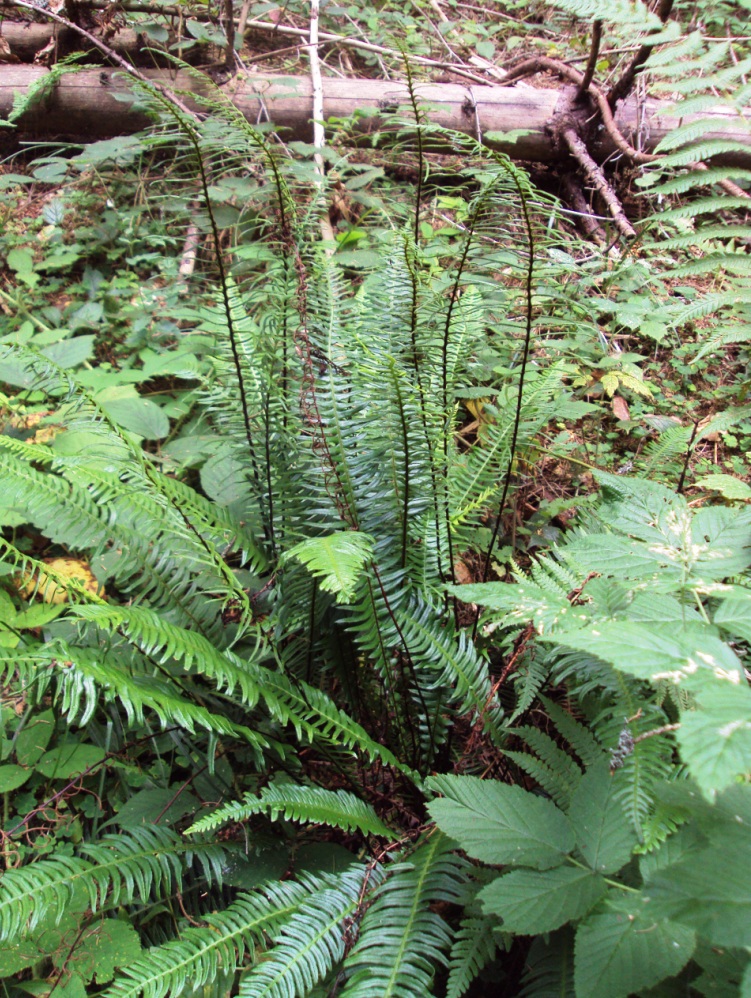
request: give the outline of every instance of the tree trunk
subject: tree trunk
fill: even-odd
[[[563,106],[567,92],[560,90],[436,83],[418,83],[417,95],[433,123],[482,139],[485,144],[520,160],[551,161],[562,156],[552,139],[550,127],[557,108]],[[103,68],[66,74],[59,80],[53,92],[36,103],[19,121],[17,130],[0,130],[0,142],[16,137],[92,140],[132,132],[144,127],[148,120],[122,97],[129,92],[129,82],[125,73]],[[271,120],[284,138],[311,140],[312,88],[309,77],[288,77],[252,74],[243,79],[235,78],[222,89],[250,122]],[[325,78],[324,83],[324,118],[347,118],[359,111],[355,131],[364,136],[387,128],[395,111],[409,104],[406,85],[381,80]],[[661,102],[649,100],[638,119],[635,101],[625,100],[615,120],[624,134],[631,142],[639,119],[645,151],[652,151],[661,139],[684,120],[656,114]],[[8,118],[16,91],[22,94],[49,72],[42,67],[10,64],[0,67],[0,116]],[[704,112],[701,118],[716,118],[716,127],[704,138],[733,140],[748,149],[725,159],[740,165],[751,166],[751,134],[736,116],[721,107],[715,112]],[[150,70],[144,75],[172,89],[206,95],[212,90],[211,80],[182,71]],[[591,149],[599,160],[617,152],[605,133]],[[502,134],[523,129],[527,134],[506,137]]]

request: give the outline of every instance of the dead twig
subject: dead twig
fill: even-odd
[[[602,20],[596,18],[593,23],[591,44],[589,58],[581,81],[577,90],[576,99],[577,102],[583,99],[592,82],[597,63],[602,34]]]
[[[585,235],[599,245],[606,245],[607,237],[603,228],[598,224],[577,180],[571,174],[565,174],[562,183],[563,192],[567,202],[576,211],[576,219],[580,225]]]
[[[561,137],[586,176],[595,188],[607,207],[619,232],[625,237],[631,239],[635,238],[637,233],[626,217],[621,204],[615,192],[607,180],[602,170],[588,152],[586,145],[573,128],[567,128],[561,133]]]
[[[641,45],[622,75],[611,88],[607,96],[607,102],[610,108],[614,109],[617,103],[628,95],[633,87],[638,69],[645,63],[655,44],[648,41]],[[660,0],[655,11],[663,24],[667,21],[673,6],[673,0]]]

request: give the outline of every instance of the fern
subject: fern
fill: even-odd
[[[93,912],[131,902],[137,898],[146,904],[153,892],[169,893],[182,887],[184,870],[195,862],[199,865],[208,881],[221,882],[224,851],[216,845],[186,843],[175,833],[157,826],[132,830],[125,834],[103,836],[98,843],[82,844],[77,856],[46,859],[24,868],[6,871],[0,884],[0,938],[6,940],[30,932],[53,911],[58,922],[73,898],[83,896]]]
[[[440,835],[434,835],[419,848],[405,865],[394,867],[376,892],[362,922],[358,939],[344,965],[344,970],[351,975],[342,992],[343,998],[392,997],[429,993],[436,965],[446,962],[445,951],[451,943],[451,931],[442,917],[429,908],[436,903],[456,903],[462,895],[464,869],[461,860],[451,854],[451,843]]]
[[[344,956],[347,923],[352,920],[357,910],[366,874],[362,867],[356,867],[332,879],[302,902],[296,912],[284,923],[265,959],[241,979],[239,993],[242,998],[259,998],[262,994],[272,998],[294,998],[310,993],[316,984],[323,980],[335,964]]]
[[[109,998],[162,998],[169,993],[180,992],[187,986],[195,988],[213,982],[220,973],[234,972],[247,953],[254,954],[256,944],[263,944],[265,936],[298,911],[309,892],[303,885],[293,883],[268,884],[253,894],[241,896],[223,911],[204,916],[205,926],[184,928],[181,937],[152,948],[140,959],[130,964],[104,993]]]
[[[254,814],[268,813],[273,820],[282,815],[285,819],[332,826],[348,831],[356,829],[367,834],[374,834],[389,837],[393,834],[378,818],[372,809],[351,793],[344,791],[332,791],[319,787],[305,787],[286,784],[280,784],[266,787],[258,797],[247,793],[242,801],[228,804],[195,823],[187,830],[187,834],[204,834],[227,822],[245,821]]]
[[[495,956],[497,948],[497,941],[495,937],[496,928],[490,920],[471,916],[463,919],[456,933],[449,958],[449,975],[446,992],[448,998],[461,998],[478,975]]]

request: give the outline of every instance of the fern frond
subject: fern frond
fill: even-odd
[[[457,903],[463,893],[464,863],[452,854],[450,841],[439,833],[434,835],[415,852],[408,862],[391,868],[383,884],[377,890],[362,922],[358,940],[345,962],[344,970],[352,974],[342,992],[342,998],[412,998],[416,993],[428,995],[437,965],[446,963],[445,951],[451,943],[451,932],[446,922],[430,906],[440,902]]]
[[[491,919],[471,916],[463,919],[455,935],[448,962],[449,974],[446,991],[446,998],[461,998],[484,967],[494,959],[497,950],[496,927]]]
[[[537,728],[526,726],[515,731],[539,757],[556,778],[556,785],[554,800],[565,809],[579,782],[582,774],[581,770],[574,760],[555,743],[553,739]]]
[[[266,935],[275,931],[281,923],[293,916],[309,893],[309,888],[293,881],[265,885],[252,894],[241,895],[222,912],[204,915],[205,927],[188,927],[182,930],[180,937],[150,949],[140,958],[123,969],[103,994],[108,998],[163,998],[168,994],[179,994],[187,985],[196,988],[211,982],[221,973],[233,972],[248,952],[253,956],[255,945],[263,945]]]
[[[283,924],[264,960],[241,979],[239,989],[240,998],[301,998],[312,990],[344,956],[347,922],[352,919],[361,903],[361,893],[366,881],[367,871],[364,866],[350,868],[337,876],[327,877],[322,888],[309,895]]]
[[[340,828],[346,831],[358,830],[364,833],[391,837],[395,834],[379,819],[372,808],[350,792],[341,790],[334,791],[312,786],[299,786],[287,783],[278,783],[264,788],[260,795],[246,794],[242,801],[226,804],[195,823],[187,830],[186,834],[204,833],[215,829],[226,822],[243,822],[254,814],[267,813],[273,820],[281,816],[285,819]]]
[[[40,860],[28,866],[6,871],[0,881],[0,938],[7,940],[28,933],[54,910],[59,921],[76,892],[83,892],[92,911],[128,903],[138,898],[145,904],[153,891],[168,894],[181,888],[185,869],[197,862],[208,880],[220,883],[225,854],[220,846],[187,843],[172,831],[158,826],[149,826],[102,837],[98,842],[81,844],[75,857],[58,856]]]

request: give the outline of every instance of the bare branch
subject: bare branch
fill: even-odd
[[[618,198],[598,164],[591,157],[583,140],[578,136],[573,128],[565,128],[561,136],[573,156],[606,205],[619,232],[625,237],[631,239],[635,238],[637,234],[624,214],[622,206]]]

